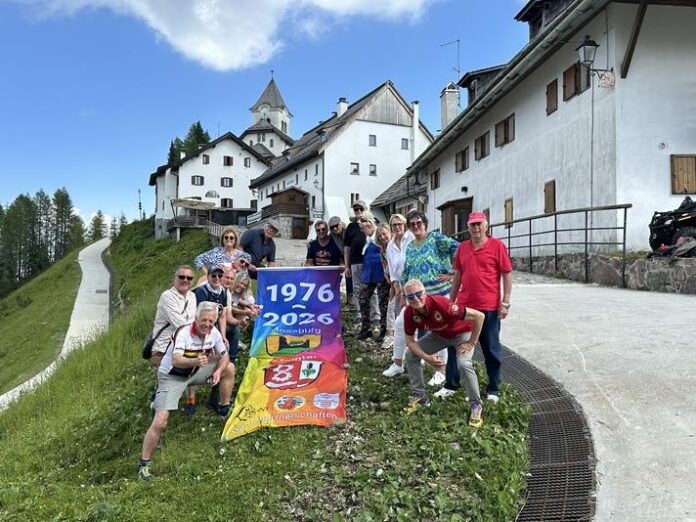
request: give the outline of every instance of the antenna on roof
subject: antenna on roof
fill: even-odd
[[[461,77],[460,58],[460,38],[455,40],[451,41],[441,44],[440,47],[445,47],[456,43],[457,53],[457,66],[453,68],[457,75],[454,83],[457,85]],[[461,103],[459,103],[458,107],[461,111]]]
[[[271,69],[271,79],[275,78],[274,77],[274,71],[275,70]]]

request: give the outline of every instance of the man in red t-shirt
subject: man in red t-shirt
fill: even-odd
[[[421,359],[436,367],[442,365],[441,358],[433,354],[450,346],[456,346],[455,361],[460,371],[464,374],[471,410],[469,425],[476,428],[482,425],[482,408],[478,380],[472,362],[472,356],[484,322],[484,314],[472,308],[464,308],[453,303],[444,296],[427,294],[422,282],[413,278],[404,285],[405,296],[408,304],[404,312],[404,328],[408,350],[405,355],[411,390],[411,397],[406,411],[411,413],[422,407],[430,404],[425,388]],[[428,332],[416,341],[415,334],[418,328]]]
[[[498,402],[500,391],[500,378],[501,352],[499,338],[500,320],[505,319],[509,312],[512,281],[512,267],[506,247],[499,239],[487,236],[488,226],[486,215],[482,212],[470,212],[467,223],[471,239],[460,244],[453,264],[454,276],[452,285],[451,300],[461,307],[472,307],[483,312],[486,317],[479,341],[483,351],[489,382],[486,391],[488,400]],[[442,396],[451,395],[460,384],[457,365],[448,364],[445,387],[438,393]],[[501,299],[500,281],[503,287]]]

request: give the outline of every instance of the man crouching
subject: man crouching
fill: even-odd
[[[152,476],[149,470],[151,457],[160,437],[167,425],[170,410],[178,410],[179,399],[188,386],[207,384],[213,386],[219,384],[220,400],[217,411],[220,416],[227,416],[230,409],[230,399],[235,377],[235,367],[230,361],[221,335],[214,325],[218,316],[218,304],[204,301],[197,306],[195,323],[180,328],[168,346],[159,368],[159,380],[153,407],[155,414],[152,422],[144,438],[142,456],[139,466],[139,479],[149,480]],[[217,356],[211,355],[214,349]]]

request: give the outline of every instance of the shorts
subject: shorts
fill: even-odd
[[[162,373],[158,373],[159,380],[153,406],[154,411],[173,410],[177,410],[179,401],[182,395],[188,386],[207,384],[207,380],[214,373],[217,364],[209,364],[199,369],[191,378],[185,378]]]

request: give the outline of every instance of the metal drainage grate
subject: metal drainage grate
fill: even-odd
[[[502,373],[505,380],[513,385],[533,409],[528,432],[531,464],[530,475],[527,479],[526,503],[515,520],[522,521],[589,521],[594,516],[596,483],[595,470],[595,458],[591,435],[581,407],[561,385],[506,347],[502,347]],[[479,349],[476,358],[483,360]]]
[[[109,290],[99,289],[94,292],[97,294],[107,294]]]

